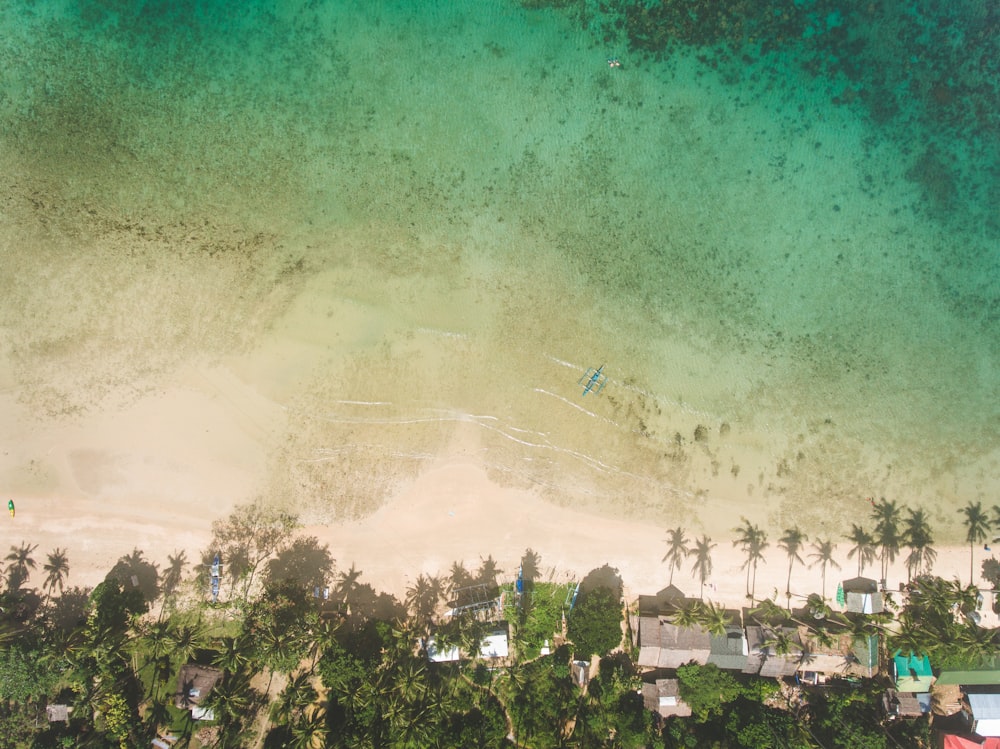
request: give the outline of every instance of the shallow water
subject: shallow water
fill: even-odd
[[[541,10],[503,3],[160,2],[131,0],[13,1],[0,12],[0,157],[6,165],[1,209],[3,382],[45,418],[63,418],[137,397],[191,362],[221,362],[289,411],[288,433],[275,441],[272,488],[327,516],[365,514],[444,449],[479,455],[497,480],[540,488],[552,501],[728,529],[739,515],[836,532],[865,496],[884,495],[928,507],[940,523],[954,524],[959,504],[993,498],[1000,467],[1000,239],[995,77],[994,11],[976,3],[880,12],[819,2],[788,4],[786,25],[745,28],[734,45],[727,17],[680,30],[660,49],[629,13],[597,15],[588,2]],[[581,374],[604,363],[609,379],[601,394],[582,396]]]

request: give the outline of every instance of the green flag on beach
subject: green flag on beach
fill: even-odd
[[[836,600],[838,604],[842,606],[846,604],[846,599],[843,588],[842,584],[838,584],[836,595]]]

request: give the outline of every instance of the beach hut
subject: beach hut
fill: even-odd
[[[55,704],[46,706],[46,715],[49,722],[68,722],[70,718],[70,713],[72,709],[68,705],[62,704]]]
[[[785,678],[795,676],[803,656],[803,648],[798,630],[794,627],[749,625],[746,629],[749,652],[750,667],[758,669],[749,671],[749,673],[758,673],[763,677]],[[775,641],[779,639],[784,639],[788,648],[787,652],[779,653]]]
[[[751,673],[756,673],[755,664],[749,657],[749,645],[743,627],[732,621],[726,627],[725,633],[720,635],[710,634],[710,651],[707,663],[715,665],[721,669]],[[738,623],[738,612],[726,612],[735,616]]]
[[[201,703],[223,676],[222,670],[213,667],[196,664],[186,664],[181,667],[178,674],[178,687],[175,704],[178,709],[191,710],[194,718],[199,716],[194,713]],[[204,710],[198,709],[199,714],[204,714]]]
[[[483,639],[480,648],[480,657],[486,659],[495,659],[508,657],[509,653],[509,635],[507,622],[499,622],[492,629]]]
[[[895,703],[896,715],[907,717],[914,717],[931,712],[932,706],[931,688],[935,681],[928,658],[925,654],[916,655],[912,652],[905,656],[898,649],[892,659],[893,676],[895,683]]]
[[[647,668],[662,668],[675,669],[682,665],[693,662],[703,665],[707,663],[711,652],[711,635],[699,625],[679,627],[663,616],[640,616],[638,624],[639,666]]]
[[[856,577],[844,581],[841,583],[846,611],[850,613],[855,613],[868,615],[882,613],[885,609],[882,595],[875,580],[862,577]]]
[[[425,649],[429,660],[434,663],[455,662],[460,661],[460,651],[458,645],[447,645],[443,647],[439,647],[434,637],[432,636],[425,641]]]
[[[652,683],[643,683],[641,691],[644,707],[663,718],[675,717],[689,717],[692,713],[691,708],[680,696],[679,683],[677,679],[665,679],[657,679]]]

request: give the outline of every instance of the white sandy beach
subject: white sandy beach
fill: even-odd
[[[221,366],[187,371],[173,383],[113,412],[99,412],[83,420],[48,422],[41,427],[9,394],[2,401],[2,422],[19,426],[7,432],[0,447],[0,475],[17,506],[16,519],[3,519],[0,545],[38,544],[36,559],[56,547],[67,548],[71,567],[68,585],[97,584],[117,558],[139,547],[149,560],[164,566],[168,555],[183,550],[194,560],[209,546],[211,522],[264,491],[269,447],[285,425],[286,412]],[[507,578],[515,575],[520,556],[529,548],[541,554],[543,577],[559,580],[576,579],[606,562],[620,571],[629,596],[654,592],[667,585],[668,569],[663,559],[667,526],[611,513],[597,514],[547,502],[537,490],[501,486],[490,479],[482,464],[478,427],[468,423],[458,429],[440,455],[429,459],[376,511],[364,517],[323,523],[306,511],[302,531],[329,545],[340,571],[354,565],[367,583],[402,598],[417,574],[445,574],[456,560],[474,569],[482,558],[492,555]],[[733,607],[746,603],[743,556],[729,541],[743,511],[734,502],[722,512],[692,513],[696,521],[677,519],[691,538],[706,532],[717,544],[704,597]],[[769,526],[748,508],[745,515],[767,529],[772,544],[757,574],[756,596],[784,599],[787,559],[775,543],[783,528]],[[935,574],[968,580],[968,548],[939,545]],[[809,567],[809,545],[801,552],[808,565],[794,565],[791,590],[801,597],[820,590],[820,569]],[[841,540],[836,557],[842,569],[829,569],[825,594],[832,600],[839,580],[855,576],[856,564],[846,558],[848,544]],[[688,564],[674,575],[674,583],[690,595],[698,595],[698,584]],[[867,523],[867,502],[860,497],[843,520]],[[887,580],[890,590],[905,580],[905,568],[897,561]],[[976,549],[976,577],[983,551]]]

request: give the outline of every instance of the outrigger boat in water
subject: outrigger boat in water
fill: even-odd
[[[598,368],[591,368],[579,379],[578,384],[584,386],[582,395],[585,396],[592,391],[596,395],[603,389],[608,379],[606,375],[602,372],[605,365],[603,364]]]

